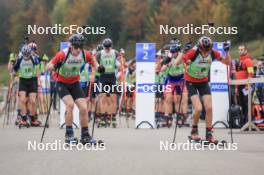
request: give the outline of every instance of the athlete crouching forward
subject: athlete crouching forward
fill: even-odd
[[[204,36],[199,39],[197,46],[191,49],[185,54],[180,53],[174,63],[177,65],[184,61],[187,65],[185,70],[184,77],[189,95],[190,95],[194,111],[193,112],[193,124],[190,139],[196,141],[200,141],[201,139],[198,133],[198,123],[201,111],[202,111],[202,105],[199,96],[199,94],[202,98],[206,113],[206,141],[216,144],[219,142],[212,136],[212,106],[211,91],[208,82],[209,81],[208,77],[210,68],[212,61],[216,59],[224,64],[228,64],[230,57],[228,53],[229,49],[229,45],[227,44],[224,45],[225,54],[225,58],[221,57],[219,52],[213,49],[212,48],[213,44],[211,38]]]
[[[73,128],[72,129],[73,119],[73,113],[74,103],[76,104],[79,110],[80,114],[81,136],[80,140],[82,144],[96,144],[96,140],[93,139],[89,133],[88,126],[88,119],[87,115],[88,111],[85,96],[79,84],[80,76],[79,74],[81,66],[86,63],[89,63],[94,68],[101,72],[104,68],[98,65],[95,59],[93,59],[91,53],[83,49],[84,41],[84,37],[79,34],[73,34],[69,39],[70,44],[69,48],[63,50],[57,53],[48,64],[47,67],[48,70],[55,70],[56,72],[53,78],[55,78],[57,82],[57,90],[60,97],[63,101],[66,107],[66,111],[65,118],[66,127],[65,142],[70,143],[77,142],[77,138],[74,137]]]

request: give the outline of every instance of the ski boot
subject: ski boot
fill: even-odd
[[[161,127],[168,127],[168,116],[164,116],[166,115],[162,116],[161,117]]]
[[[100,120],[98,124],[98,128],[102,126],[102,127],[106,127],[107,125],[106,120],[106,116],[105,115],[101,115],[100,118]]]
[[[16,127],[19,123],[19,120],[20,122],[22,115],[21,117],[21,113],[20,109],[17,109],[17,117],[15,123]]]
[[[25,116],[21,117],[21,118],[18,125],[19,129],[23,128],[21,127],[25,127],[29,128],[30,126],[31,125],[27,122],[27,118],[28,117]]]
[[[19,114],[16,119],[15,123],[16,127],[19,123],[21,119],[21,116]]]
[[[65,143],[69,145],[74,144],[72,145],[77,145],[78,143],[78,138],[76,137],[74,137],[73,133],[71,134],[65,134]]]
[[[127,108],[123,107],[122,106],[120,114],[121,116],[125,116],[126,114],[126,109]]]
[[[155,121],[157,129],[161,128],[160,127],[161,120],[159,115],[158,112],[155,112]]]
[[[99,140],[98,141],[94,139],[89,135],[91,134],[89,134],[82,136],[82,138],[80,139],[80,143],[82,143],[84,145],[88,144],[91,145],[97,145],[97,143],[100,147],[103,143],[103,141]]]
[[[155,121],[157,129],[160,129],[158,128],[162,127],[162,117],[160,112],[156,112],[155,115]]]
[[[112,127],[114,128],[118,127],[117,126],[116,116],[114,114],[112,117]]]
[[[177,121],[176,119],[175,124],[177,124],[180,129],[182,127],[184,123],[183,120],[183,116],[180,114],[179,114],[175,117],[177,117]]]
[[[207,129],[206,134],[206,139],[203,141],[202,141],[204,145],[215,144],[215,145],[219,144],[219,141],[217,140],[213,137],[213,133],[212,129],[208,130],[207,128],[206,131]]]
[[[173,121],[173,117],[170,115],[169,117],[168,115],[167,122],[167,126],[169,129],[172,125]]]
[[[136,117],[135,116],[135,109],[132,109],[132,118],[134,121]]]
[[[111,125],[111,115],[107,115],[106,113],[106,118],[105,119],[106,123],[105,127],[110,127]]]
[[[200,143],[201,141],[201,137],[200,137],[198,132],[198,128],[192,128],[191,135],[192,136],[188,136],[189,142],[190,142],[193,143],[191,142]]]
[[[33,127],[37,127],[41,126],[41,122],[39,120],[38,121],[36,116],[35,116],[30,116],[31,121],[30,119],[30,125]]]

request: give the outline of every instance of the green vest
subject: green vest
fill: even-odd
[[[115,72],[116,64],[116,55],[115,50],[111,50],[110,52],[106,53],[105,50],[103,50],[101,51],[100,64],[103,65],[105,68],[105,73],[113,73]]]
[[[130,85],[132,85],[136,83],[136,76],[135,72],[131,74],[128,73],[126,78],[126,82]]]
[[[169,70],[168,69],[168,74],[171,76],[178,76],[184,74],[184,64],[181,64],[177,66],[175,65],[173,65],[168,68]]]
[[[187,66],[186,70],[189,75],[194,78],[201,79],[208,77],[209,72],[212,61],[212,56],[210,55],[209,54],[207,58],[203,58],[200,53],[198,55],[193,62],[192,60],[191,63]]]
[[[90,74],[88,68],[88,66],[90,65],[86,64],[85,63],[84,68],[82,72],[80,72],[80,82],[88,82],[90,78]]]
[[[44,73],[45,71],[45,65],[42,61],[39,65],[39,69],[41,73]]]
[[[167,71],[163,71],[165,72],[160,72],[157,77],[157,83],[160,84],[164,84],[165,79],[168,74]]]
[[[76,76],[80,74],[80,69],[83,64],[85,59],[83,53],[81,52],[77,57],[73,57],[71,53],[69,53],[68,58],[64,58],[66,59],[66,61],[62,66],[59,71],[59,74],[64,77],[67,78]],[[64,51],[65,55],[67,55],[68,49],[67,49],[65,50]]]
[[[29,79],[37,76],[37,66],[33,64],[32,60],[31,59],[27,60],[22,59],[22,61],[21,61],[18,73],[19,73],[19,77],[22,78]]]

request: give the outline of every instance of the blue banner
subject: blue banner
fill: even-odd
[[[136,61],[139,62],[155,62],[156,46],[156,44],[154,43],[137,43],[136,46]]]
[[[61,42],[60,45],[60,50],[64,50],[62,49],[68,48],[69,45],[68,44],[70,43],[66,42]]]
[[[211,88],[211,91],[214,92],[227,92],[228,90],[228,84],[226,83],[212,83],[210,84]]]
[[[137,84],[136,89],[137,91],[135,92],[142,93],[155,93],[157,89],[157,85],[154,83],[140,83],[142,84]]]

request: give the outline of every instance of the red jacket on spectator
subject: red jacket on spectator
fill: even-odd
[[[247,79],[253,77],[254,71],[252,58],[247,54],[246,55],[240,56],[240,59],[238,64],[237,71],[235,75],[235,78],[239,80],[240,79]]]

